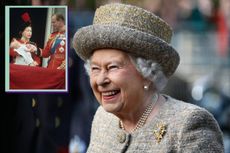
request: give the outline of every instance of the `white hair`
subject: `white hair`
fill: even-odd
[[[136,57],[129,55],[129,56],[131,60],[134,64],[136,68],[140,73],[143,77],[151,81],[153,84],[156,90],[159,91],[164,90],[162,89],[166,86],[168,79],[164,74],[162,70],[160,65],[156,62],[152,60],[148,60],[140,57]]]
[[[156,62],[152,60],[148,60],[140,57],[135,57],[131,55],[127,54],[129,55],[129,57],[137,70],[143,77],[149,80],[153,83],[154,86],[157,91],[160,91],[166,86],[168,79],[164,74],[162,70],[160,65]],[[89,76],[90,72],[90,61],[89,59],[85,62],[84,66],[86,71]]]
[[[87,62],[84,63],[84,67],[89,77],[90,71],[90,60],[89,59],[85,61]]]

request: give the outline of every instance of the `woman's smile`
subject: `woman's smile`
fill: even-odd
[[[113,103],[119,98],[120,94],[120,90],[113,90],[104,92],[101,93],[102,97],[102,101],[105,103]]]

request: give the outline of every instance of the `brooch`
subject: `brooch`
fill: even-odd
[[[156,140],[157,140],[157,143],[159,143],[163,137],[166,132],[166,125],[163,123],[161,122],[157,124],[157,128],[156,129],[155,128],[153,132]]]

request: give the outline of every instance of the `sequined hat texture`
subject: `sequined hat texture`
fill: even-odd
[[[130,5],[124,4],[112,3],[114,4],[108,4],[100,7],[96,10],[94,18],[93,25],[87,26],[80,29],[75,33],[73,41],[73,46],[79,56],[84,60],[89,59],[92,54],[94,50],[108,48],[118,49],[136,56],[142,57],[148,59],[152,59],[160,64],[164,73],[167,77],[171,76],[175,71],[179,63],[180,58],[176,50],[169,44],[172,36],[172,30],[170,26],[165,22],[157,16],[150,12],[138,7]]]

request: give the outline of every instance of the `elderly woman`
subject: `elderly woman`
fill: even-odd
[[[204,109],[197,106],[174,99],[169,96],[158,94],[166,84],[168,79],[175,71],[179,63],[179,55],[169,44],[172,35],[172,31],[169,25],[161,19],[150,12],[134,6],[121,4],[108,4],[97,9],[95,15],[93,25],[81,28],[76,33],[74,37],[74,47],[78,55],[86,62],[85,66],[90,78],[90,83],[94,94],[101,106],[97,109],[92,126],[90,145],[89,144],[88,153],[126,153],[163,152],[181,152],[185,153],[192,152],[214,152],[219,153],[223,152],[222,134],[216,121],[211,114]]]

